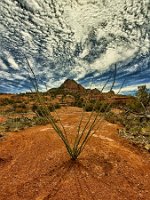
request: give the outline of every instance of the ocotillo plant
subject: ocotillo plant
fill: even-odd
[[[90,114],[87,119],[86,123],[82,123],[85,118],[85,113],[84,108],[79,121],[77,128],[76,136],[75,134],[74,138],[72,143],[68,138],[68,134],[69,135],[65,128],[63,123],[59,116],[59,114],[55,111],[57,115],[59,123],[55,121],[53,117],[51,112],[49,112],[49,111],[40,92],[39,91],[38,82],[35,74],[27,58],[26,58],[28,66],[28,70],[31,81],[35,91],[37,100],[44,110],[42,108],[41,112],[42,112],[44,117],[48,120],[57,134],[61,139],[65,145],[66,149],[72,160],[76,160],[84,149],[88,141],[98,128],[99,124],[102,120],[102,116],[101,118],[100,113],[103,108],[103,103],[100,107],[96,112],[94,108],[95,108],[97,104],[97,101],[96,101]],[[110,89],[111,92],[115,84],[117,70],[115,65],[115,68],[112,74],[107,80],[102,89],[101,92],[104,90],[108,83],[111,78],[113,78],[112,83]],[[111,104],[110,102],[105,109],[106,113],[109,108]],[[85,105],[86,107],[87,102],[86,100]],[[121,87],[119,90],[120,91]]]

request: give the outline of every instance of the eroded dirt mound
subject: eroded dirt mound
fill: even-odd
[[[4,140],[0,144],[0,200],[56,200],[78,200],[76,199],[86,200],[150,200],[150,161],[149,154],[145,152],[141,152],[133,147],[124,140],[119,138],[117,134],[118,127],[103,120],[97,133],[93,135],[86,148],[77,161],[71,161],[61,141],[50,126],[41,126],[32,128],[16,133],[12,133]],[[72,108],[62,110],[62,116],[66,127],[73,133],[75,128],[76,119],[81,115],[80,111]]]

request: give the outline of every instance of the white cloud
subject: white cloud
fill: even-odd
[[[7,64],[3,64],[5,63],[0,59],[0,69],[5,70],[6,70],[9,68],[5,65]]]
[[[9,73],[5,71],[1,71],[0,75],[0,79],[13,80],[14,80],[14,77]]]
[[[138,86],[146,85],[147,88],[150,89],[150,83],[140,83],[142,84],[137,84],[124,87],[121,89],[121,93],[133,91],[136,91],[138,88]],[[119,90],[115,89],[113,90],[116,92]]]
[[[18,65],[11,54],[10,53],[6,51],[5,54],[7,58],[8,63],[9,61],[10,67],[11,67],[17,70],[19,69],[19,66]]]
[[[96,59],[96,61],[89,66],[93,69],[99,70],[97,71],[102,71],[108,69],[110,65],[116,63],[120,61],[123,61],[130,58],[130,57],[134,56],[135,52],[136,54],[136,49],[128,49],[123,47],[119,47],[115,49],[113,48],[109,48],[107,49],[105,54],[103,54],[100,58]]]

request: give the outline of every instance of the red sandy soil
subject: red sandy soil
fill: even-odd
[[[3,117],[0,117],[0,123],[2,123],[6,121],[7,120]]]
[[[140,151],[134,147],[125,140],[118,137],[117,132],[118,126],[109,123],[103,120],[96,134],[94,134],[77,161],[71,161],[67,153],[63,144],[53,130],[50,125],[34,127],[16,133],[12,133],[0,142],[0,200],[85,200],[150,200],[150,157],[148,153]],[[72,134],[74,133],[76,121],[81,114],[80,110],[75,108],[65,108],[60,111],[61,116],[65,125]]]

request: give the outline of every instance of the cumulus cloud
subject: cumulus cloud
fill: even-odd
[[[124,61],[124,60],[128,59],[133,56],[136,51],[136,49],[127,49],[120,47],[119,46],[117,50],[117,48],[115,49],[109,48],[107,49],[105,54],[101,56],[101,58],[96,59],[96,61],[95,62],[91,64],[92,70],[93,68],[98,70],[99,71],[105,70],[107,68],[113,64],[114,64],[120,61]]]

